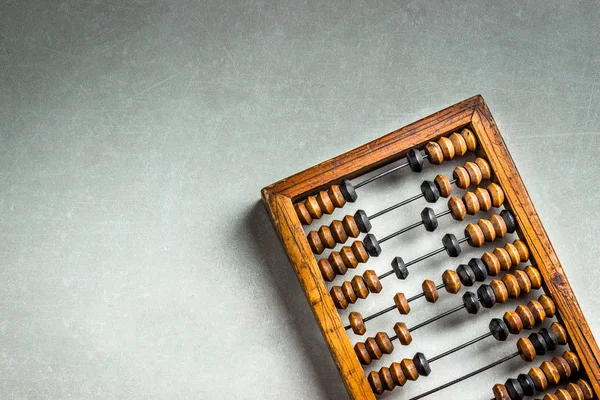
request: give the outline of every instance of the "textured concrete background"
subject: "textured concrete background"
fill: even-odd
[[[477,93],[483,94],[496,119],[595,334],[600,335],[598,284],[599,220],[600,2],[519,2],[314,2],[69,1],[0,1],[0,377],[0,398],[240,398],[345,399],[338,375],[259,200],[260,188]]]

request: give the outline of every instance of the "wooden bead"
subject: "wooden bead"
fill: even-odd
[[[331,296],[335,306],[339,309],[346,309],[348,306],[348,302],[343,292],[342,293],[342,288],[338,286],[333,286],[330,291]]]
[[[323,215],[323,211],[321,209],[315,197],[313,196],[308,196],[304,203],[309,213],[313,218],[318,219]]]
[[[526,294],[530,292],[531,290],[531,283],[528,276],[524,271],[520,270],[515,270],[514,269],[513,274],[516,278],[519,285],[520,290],[521,294]]]
[[[566,330],[565,329],[560,323],[555,322],[551,324],[551,328],[557,336],[559,344],[563,345],[566,344],[568,339]]]
[[[454,148],[456,156],[461,157],[467,152],[467,147],[466,142],[463,136],[456,132],[451,135],[450,134],[449,140],[450,139]]]
[[[527,266],[524,270],[524,271],[529,279],[531,286],[532,289],[537,290],[541,288],[542,284],[542,279],[541,274],[540,274],[538,269],[532,266]]]
[[[487,242],[491,242],[495,240],[496,236],[494,228],[492,224],[489,220],[484,219],[480,219],[477,224],[481,229],[483,233],[484,237]]]
[[[502,238],[506,235],[507,231],[506,223],[505,222],[503,218],[496,214],[494,214],[489,218],[493,225],[496,232],[496,236],[500,238]]]
[[[542,400],[560,400],[557,396],[553,394],[548,393],[546,394],[545,394]]]
[[[499,303],[505,303],[508,299],[508,293],[505,285],[501,280],[495,279],[494,279],[489,284],[495,294],[496,300]]]
[[[469,215],[475,215],[480,211],[480,207],[478,199],[474,192],[467,192],[463,195],[462,199],[465,205],[466,210]]]
[[[321,191],[316,197],[317,202],[322,211],[327,214],[331,214],[335,209],[335,207],[329,196],[327,192],[323,191]]]
[[[422,284],[422,286],[423,292],[427,301],[431,303],[435,303],[438,300],[439,296],[436,286],[436,284],[431,280],[425,280]]]
[[[493,207],[499,208],[504,202],[505,196],[504,198],[504,193],[502,189],[499,185],[494,183],[490,183],[486,188],[490,195]]]
[[[577,355],[573,352],[566,350],[562,355],[562,357],[566,360],[570,367],[573,372],[578,372],[580,369],[580,361]]]
[[[512,264],[510,256],[507,250],[501,247],[498,247],[493,250],[493,252],[496,256],[500,264],[500,267],[502,271],[509,271],[512,266]]]
[[[409,330],[405,323],[401,322],[397,322],[394,326],[394,330],[399,340],[402,345],[409,345],[412,341],[412,337]]]
[[[318,235],[324,247],[328,248],[329,249],[334,248],[336,244],[336,242],[330,229],[328,226],[321,226],[318,231]],[[316,253],[319,254],[321,253]]]
[[[382,357],[383,353],[379,347],[377,343],[373,337],[369,337],[365,342],[365,346],[370,355],[372,359],[379,359]]]
[[[440,196],[446,198],[452,193],[452,186],[449,179],[444,175],[440,174],[439,174],[435,177],[434,181],[440,193]]]
[[[426,146],[425,147],[425,151],[431,164],[438,165],[442,163],[444,159],[444,155],[441,148],[439,144],[435,142],[428,142]]]
[[[356,355],[362,365],[369,365],[372,361],[371,357],[364,343],[360,342],[357,342],[354,346],[354,350]]]
[[[419,375],[419,374],[414,363],[412,359],[408,359],[404,358],[400,363],[403,372],[405,376],[408,380],[414,381],[418,379]]]
[[[541,369],[544,373],[549,384],[554,385],[558,384],[560,381],[560,377],[559,373],[554,364],[548,361],[544,361],[541,365],[540,367]]]
[[[458,197],[451,197],[448,201],[448,207],[451,212],[452,217],[456,220],[461,221],[466,217],[467,211],[464,202]]]
[[[299,202],[294,205],[295,210],[298,217],[300,221],[303,225],[308,225],[312,223],[313,219],[309,212],[308,211],[304,203],[305,202]]]
[[[313,253],[316,254],[321,254],[325,249],[324,245],[321,240],[317,231],[311,231],[307,236],[307,240],[310,246]]]
[[[366,332],[366,327],[363,320],[362,315],[358,312],[351,312],[349,315],[349,320],[350,326],[351,326],[354,333],[358,335],[364,335]]]
[[[369,255],[364,246],[362,242],[357,240],[352,243],[351,247],[352,251],[356,259],[361,263],[365,263],[369,260]]]
[[[356,296],[362,299],[363,299],[367,298],[369,294],[369,290],[365,281],[361,276],[357,275],[352,278],[351,283],[351,284]]]
[[[528,307],[521,305],[517,306],[517,307],[515,311],[519,316],[522,322],[525,329],[532,329],[535,324],[535,320],[533,315],[531,311]]]
[[[477,141],[476,137],[470,129],[466,128],[461,131],[461,134],[465,140],[465,142],[467,146],[468,151],[472,152],[476,150],[477,146]]]
[[[479,167],[481,171],[483,180],[490,180],[491,178],[492,173],[491,168],[488,162],[483,158],[480,157],[476,158],[475,162]]]
[[[485,238],[482,229],[477,225],[471,223],[466,226],[464,233],[468,239],[468,243],[473,247],[481,247],[485,242]]]
[[[546,315],[545,311],[543,307],[538,301],[534,300],[530,300],[527,304],[527,306],[530,310],[533,316],[536,323],[541,323],[545,320],[546,316]]]
[[[453,177],[456,181],[457,188],[458,187],[462,189],[465,189],[470,186],[470,178],[468,173],[465,168],[459,166],[454,169],[453,173]]]
[[[338,208],[342,208],[345,205],[346,201],[338,185],[332,185],[328,191],[329,192],[327,192],[334,206]]]
[[[393,390],[394,389],[396,385],[393,379],[389,369],[386,367],[382,367],[379,371],[379,375],[385,389],[389,391]]]
[[[446,291],[453,294],[457,293],[461,287],[461,283],[458,274],[453,270],[447,269],[442,275],[442,280],[445,286]]]
[[[474,190],[474,194],[475,194],[479,203],[479,206],[482,211],[489,211],[492,207],[491,197],[490,196],[488,191],[482,188],[479,187]]]
[[[592,388],[589,383],[589,382],[583,379],[578,379],[577,381],[577,385],[579,386],[582,391],[584,398],[584,399],[588,400],[593,399],[594,395]]]
[[[388,333],[382,332],[378,332],[375,337],[375,340],[381,350],[384,354],[391,354],[394,348],[394,347],[387,334]]]
[[[538,301],[543,307],[548,318],[552,318],[555,314],[556,310],[556,307],[554,301],[548,296],[544,294],[542,294],[538,299]]]
[[[531,341],[528,338],[522,337],[517,341],[517,347],[521,357],[525,361],[530,362],[534,360],[536,356],[536,352],[534,347]]]
[[[585,398],[583,391],[580,387],[579,385],[572,383],[568,383],[565,389],[567,390],[573,400],[584,400]]]
[[[569,393],[564,389],[562,389],[560,388],[556,390],[555,395],[558,400],[572,400],[572,399]]]
[[[535,368],[531,368],[528,374],[534,383],[534,384],[536,391],[543,391],[547,389],[548,383],[546,376],[542,370],[540,368],[534,367]]]
[[[326,281],[330,282],[334,279],[336,275],[331,265],[327,259],[322,258],[318,261],[318,265],[322,276]]]
[[[369,374],[367,379],[371,387],[371,388],[375,394],[380,395],[384,393],[384,388],[378,373],[375,371],[371,371]]]
[[[504,314],[503,319],[508,328],[510,333],[515,334],[517,334],[521,332],[523,328],[523,324],[519,316],[516,312],[509,311]]]
[[[355,268],[358,264],[358,260],[357,260],[351,247],[347,246],[343,246],[340,250],[339,254],[344,264],[347,268]]]
[[[357,296],[352,286],[352,282],[346,281],[341,285],[342,291],[348,302],[353,304],[357,301]]]
[[[377,293],[381,292],[382,288],[382,285],[375,271],[371,270],[366,270],[363,274],[364,281],[365,281],[368,288],[371,293]]]
[[[332,235],[336,243],[340,243],[341,244],[345,243],[348,238],[348,234],[347,234],[343,224],[342,221],[337,220],[333,220],[335,221],[332,221],[329,227]]]
[[[514,240],[513,245],[518,249],[521,261],[522,262],[526,262],[529,258],[529,250],[527,246],[523,241],[519,240]]]
[[[328,258],[328,260],[336,274],[342,275],[346,273],[347,271],[347,267],[342,258],[339,252],[331,252]]]
[[[470,180],[471,185],[476,186],[480,184],[483,178],[482,177],[482,173],[478,165],[473,162],[465,162],[464,167],[468,174],[469,174]]]
[[[455,155],[455,150],[451,140],[445,137],[441,137],[438,141],[438,143],[443,153],[444,159],[444,160],[448,160],[448,161],[453,159]]]
[[[560,356],[557,356],[553,357],[552,362],[555,366],[558,371],[561,378],[561,380],[565,380],[570,377],[572,372],[570,367],[566,360],[562,357]]]
[[[397,308],[399,310],[400,314],[406,315],[406,314],[410,313],[410,306],[405,296],[402,292],[399,292],[394,295],[394,301]]]
[[[497,384],[493,386],[493,393],[495,397],[495,400],[511,400],[511,399],[507,390],[505,386],[501,384]]]
[[[402,386],[405,384],[407,380],[402,370],[400,363],[394,362],[393,362],[390,367],[390,371],[393,379],[397,386]]]
[[[510,243],[506,243],[504,247],[504,249],[508,255],[510,259],[511,266],[516,266],[521,263],[520,255],[517,248],[512,244]]]
[[[508,292],[509,298],[516,298],[520,295],[520,290],[517,279],[512,275],[510,274],[505,274],[501,279],[504,283],[506,287]]]
[[[495,276],[500,272],[501,268],[501,266],[499,260],[494,254],[489,252],[485,252],[482,256],[481,258],[487,267],[488,273],[491,276]]]

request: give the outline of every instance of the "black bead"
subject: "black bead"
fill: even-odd
[[[424,164],[424,160],[422,155],[420,151],[415,149],[410,149],[407,153],[406,157],[410,167],[413,172],[420,172],[423,170]]]
[[[463,303],[465,308],[469,314],[477,314],[480,309],[480,304],[478,300],[476,295],[472,292],[468,291],[462,296]]]
[[[478,288],[477,293],[480,299],[481,304],[485,308],[489,308],[493,307],[496,303],[496,298],[494,293],[491,287],[487,284],[483,284]]]
[[[547,349],[547,345],[543,337],[537,333],[533,333],[528,336],[528,337],[535,349],[537,355],[543,355],[545,354]]]
[[[433,232],[438,226],[438,222],[437,217],[433,209],[427,207],[422,210],[421,215],[422,221],[426,230],[430,232]]]
[[[427,359],[423,353],[417,352],[413,358],[413,361],[420,376],[427,376],[430,374],[431,370],[429,363]]]
[[[508,393],[511,400],[522,400],[525,396],[524,392],[518,380],[516,379],[508,379],[505,383],[505,389],[506,387]]]
[[[406,279],[409,274],[408,268],[406,267],[404,262],[402,258],[400,257],[395,257],[391,264],[394,271],[397,277],[397,278],[402,280]]]
[[[437,187],[434,183],[434,182],[428,180],[424,180],[426,181],[423,181],[420,187],[426,201],[430,203],[434,203],[439,199],[440,195]]]
[[[460,244],[457,239],[455,235],[451,234],[446,234],[442,239],[442,243],[447,253],[450,257],[456,257],[461,254],[461,249]]]
[[[475,275],[472,269],[469,265],[461,264],[456,270],[457,273],[462,284],[466,286],[472,286],[475,282]]]
[[[471,268],[472,269],[475,276],[475,280],[480,282],[485,280],[487,278],[488,274],[487,269],[485,265],[481,259],[477,258],[472,258],[468,263],[468,264]]]
[[[516,229],[516,221],[512,213],[507,210],[503,210],[499,215],[503,218],[507,228],[507,232],[510,233],[514,233]]]
[[[368,234],[364,237],[363,241],[363,245],[364,244],[367,251],[371,256],[375,256],[376,257],[380,255],[381,253],[381,248],[378,241],[377,240],[373,234]]]
[[[370,221],[365,211],[361,209],[357,210],[354,216],[355,221],[360,231],[364,233],[368,233],[371,230],[372,226]]]
[[[557,348],[558,344],[558,338],[553,330],[549,330],[545,328],[542,328],[539,332],[539,333],[543,338],[546,343],[547,347],[548,350],[551,351]]]
[[[535,386],[534,382],[531,377],[527,374],[520,374],[517,378],[526,397],[527,396],[531,396],[536,393],[535,392]]]
[[[505,341],[508,337],[510,333],[508,328],[506,324],[503,320],[498,318],[495,318],[490,321],[489,327],[490,331],[495,339],[499,341]]]
[[[339,187],[345,200],[351,203],[355,202],[358,196],[351,182],[347,180],[344,180],[340,183]]]

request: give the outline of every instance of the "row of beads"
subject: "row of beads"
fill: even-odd
[[[350,303],[354,304],[358,298],[365,299],[369,293],[378,293],[383,289],[379,279],[374,270],[368,270],[364,272],[363,276],[357,275],[350,281],[346,281],[340,286],[334,286],[331,288],[330,293],[335,305],[339,309],[345,309],[348,305]]]
[[[347,271],[348,268],[355,268],[360,263],[366,263],[370,257],[364,245],[361,241],[357,240],[352,243],[352,246],[343,246],[338,253],[335,251],[331,252],[328,258],[322,258],[317,262],[322,276],[325,280],[330,282],[338,275],[344,275]]]

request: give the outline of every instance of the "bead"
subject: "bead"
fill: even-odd
[[[454,169],[453,173],[453,177],[456,181],[457,188],[458,187],[462,189],[465,189],[470,186],[470,178],[468,173],[465,168],[459,166]]]
[[[426,146],[425,147],[425,151],[428,156],[428,159],[431,164],[438,165],[442,163],[444,159],[444,155],[441,148],[439,144],[435,142],[428,142]]]
[[[403,386],[406,382],[407,380],[403,372],[400,364],[396,362],[393,362],[390,366],[390,372],[392,376],[392,378],[398,387],[399,386]]]
[[[458,275],[455,271],[448,269],[442,275],[442,280],[445,286],[446,291],[453,294],[457,293],[461,287],[461,283]]]
[[[469,265],[462,264],[457,267],[457,268],[456,272],[459,278],[463,285],[468,286],[472,286],[475,282],[475,275],[472,269]]]
[[[385,389],[390,391],[394,389],[396,385],[393,379],[389,369],[386,367],[382,367],[379,371],[379,375]]]
[[[425,280],[422,284],[422,286],[423,292],[427,301],[431,303],[434,303],[438,300],[439,296],[436,286],[436,284],[431,280]]]
[[[467,213],[470,215],[475,215],[480,211],[480,207],[479,202],[475,193],[471,192],[465,192],[462,199],[465,205]]]
[[[548,384],[548,382],[545,374],[540,368],[534,367],[529,370],[528,375],[530,377],[534,384],[536,391],[543,391],[547,388]]]
[[[468,174],[469,174],[470,180],[471,185],[476,186],[480,184],[482,180],[482,173],[478,166],[478,165],[473,162],[465,162],[464,167]]]
[[[491,168],[488,162],[484,158],[478,157],[475,160],[475,162],[479,167],[481,171],[483,180],[490,180],[491,178],[492,173]]]
[[[500,384],[497,384],[493,386],[493,393],[495,397],[495,400],[511,400],[509,396],[508,392],[504,385]]]
[[[461,134],[465,140],[465,142],[467,146],[468,151],[472,152],[476,150],[477,146],[477,141],[476,137],[473,132],[469,129],[468,128],[464,128],[461,132]]]
[[[517,342],[517,347],[521,357],[525,361],[530,362],[535,359],[536,353],[534,346],[528,338],[521,337]]]
[[[558,339],[559,344],[563,345],[567,343],[567,333],[563,326],[557,322],[553,322],[551,326],[551,330],[555,333]]]
[[[466,142],[463,136],[458,133],[454,132],[449,138],[451,141],[455,151],[455,155],[461,157],[467,152],[467,147]]]
[[[392,262],[391,264],[393,271],[394,271],[397,278],[402,280],[406,279],[406,278],[409,274],[408,268],[406,267],[404,262],[402,258],[400,257],[395,257]]]
[[[593,399],[594,395],[593,391],[590,385],[587,381],[582,379],[578,379],[577,384],[580,388],[582,391],[585,400]]]
[[[349,320],[350,326],[351,326],[354,333],[358,335],[362,335],[366,333],[366,327],[365,325],[361,314],[357,312],[351,312],[349,315]]]
[[[537,355],[545,355],[547,350],[547,346],[542,336],[537,333],[531,333],[528,337],[528,338],[532,344],[535,350]]]
[[[496,237],[495,229],[494,229],[493,225],[490,220],[484,219],[480,219],[477,224],[481,229],[483,233],[485,240],[485,241],[490,242],[494,241]]]
[[[541,323],[545,320],[546,316],[546,314],[543,307],[538,301],[534,300],[530,300],[527,304],[527,306],[530,310],[536,323]]]
[[[534,392],[536,391],[534,382],[530,376],[526,374],[519,374],[517,378],[518,381],[522,388],[525,395],[526,396],[531,396],[536,393]]]
[[[443,154],[445,160],[451,160],[454,158],[455,154],[455,150],[451,140],[445,137],[441,137],[438,141],[439,146],[442,150]]]
[[[509,379],[505,382],[505,386],[511,400],[521,400],[525,397],[524,392],[520,384],[517,379]]]
[[[490,321],[489,329],[495,339],[499,341],[505,341],[508,337],[510,332],[508,327],[503,320],[498,318],[495,318]]]
[[[379,347],[377,343],[373,337],[369,337],[365,342],[365,345],[368,352],[372,359],[377,359],[377,360],[381,358],[383,354],[382,350]]]
[[[516,298],[518,297],[520,293],[520,289],[517,281],[515,277],[511,274],[505,274],[501,279],[502,281],[505,285],[507,289],[509,298]]]
[[[296,213],[300,221],[303,225],[308,225],[312,223],[313,219],[308,210],[303,202],[299,202],[301,203],[296,203],[294,206]]]
[[[339,187],[342,194],[345,200],[351,203],[355,202],[358,197],[354,187],[351,183],[351,182],[347,180],[343,180],[340,184]]]
[[[517,266],[521,261],[520,255],[517,248],[512,244],[510,243],[506,243],[504,247],[504,249],[508,255],[510,259],[510,262],[512,266]]]
[[[328,260],[323,258],[318,261],[318,265],[322,276],[326,281],[330,282],[334,279],[336,275],[331,266]]]
[[[579,385],[572,383],[568,383],[565,389],[570,395],[573,400],[584,400],[585,398],[584,394],[582,390],[579,386]]]
[[[540,367],[541,369],[544,373],[549,384],[554,385],[558,384],[560,381],[560,377],[559,373],[554,364],[548,361],[544,361],[541,365]]]
[[[353,277],[351,281],[352,287],[357,297],[358,297],[364,300],[367,296],[368,298],[369,290],[364,279],[359,275],[357,275]]]
[[[442,239],[442,244],[446,251],[449,257],[456,257],[461,254],[461,249],[460,244],[457,239],[455,235],[451,234],[445,234]]]
[[[331,214],[335,209],[335,207],[332,202],[327,192],[323,191],[322,191],[317,194],[316,199],[319,206],[323,212],[327,214]]]
[[[357,296],[352,286],[352,282],[346,281],[341,285],[342,291],[348,302],[353,304],[357,301]]]
[[[422,155],[420,151],[415,149],[410,149],[407,153],[406,158],[409,165],[409,166],[413,172],[420,172],[423,170],[424,166],[424,160]]]
[[[520,270],[514,270],[513,273],[519,285],[520,291],[522,294],[526,294],[530,292],[531,288],[531,283],[528,276],[527,275],[524,271]]]
[[[478,288],[477,293],[480,300],[481,305],[485,308],[489,308],[493,307],[496,303],[496,299],[492,288],[488,285],[483,284]]]
[[[371,270],[367,270],[363,273],[363,277],[366,284],[368,288],[371,293],[377,293],[381,292],[382,288],[382,285],[375,271]]]
[[[478,202],[479,202],[479,206],[482,211],[489,211],[492,207],[492,205],[491,198],[488,191],[479,187],[478,187],[473,192],[477,198]]]
[[[402,345],[409,345],[412,341],[412,337],[405,323],[401,322],[397,322],[394,326],[394,330],[399,340]]]
[[[334,239],[337,243],[345,243],[348,238],[346,231],[342,222],[343,221],[336,220],[332,221],[329,228]]]
[[[463,304],[465,308],[469,314],[477,314],[480,309],[480,304],[478,301],[477,296],[472,292],[468,291],[462,296]]]
[[[566,360],[562,357],[558,356],[559,357],[553,357],[552,362],[555,366],[562,380],[564,380],[571,376],[572,371],[569,365]]]
[[[502,189],[498,184],[494,183],[490,183],[486,188],[490,196],[493,207],[499,208],[504,202],[505,197]]]
[[[318,219],[323,215],[323,211],[321,209],[315,197],[313,196],[308,196],[304,203],[309,213],[313,218]]]
[[[532,313],[528,307],[521,305],[517,306],[517,307],[515,311],[519,316],[522,322],[525,329],[530,329],[534,327],[535,321]]]
[[[573,352],[566,350],[562,355],[562,357],[566,360],[570,367],[573,372],[578,372],[580,368],[580,361],[577,355]]]
[[[495,254],[500,264],[500,267],[502,271],[507,271],[511,269],[512,264],[510,256],[507,250],[501,247],[498,247],[493,250],[494,256]]]
[[[475,276],[475,280],[480,282],[485,280],[487,278],[488,274],[485,265],[482,260],[477,258],[473,258],[469,260],[468,264],[471,268]]]
[[[317,231],[311,231],[307,236],[307,240],[314,254],[321,254],[324,250],[325,249],[324,245],[321,240]]]
[[[532,289],[536,290],[541,288],[542,284],[542,279],[541,275],[538,270],[538,269],[532,266],[527,266],[524,270],[524,271],[529,279],[530,283]]]
[[[485,264],[487,268],[488,274],[491,276],[495,276],[500,272],[501,268],[498,258],[492,253],[488,252],[486,252],[482,255],[481,259]]]
[[[439,199],[440,195],[437,187],[434,182],[427,180],[426,180],[421,183],[420,188],[425,200],[430,203],[435,203]]]
[[[424,355],[423,353],[419,352],[417,353],[416,353],[412,360],[420,376],[427,376],[430,374],[431,370],[429,363],[427,359]]]
[[[420,214],[423,225],[428,232],[433,232],[438,226],[438,222],[437,217],[433,209],[429,208],[430,207],[425,207]]]
[[[363,210],[357,210],[357,211],[354,216],[354,219],[356,226],[360,232],[367,233],[371,230],[372,226],[372,225],[365,211]],[[357,232],[356,236],[351,236],[353,237],[357,237],[358,233]]]
[[[357,357],[362,365],[369,365],[372,361],[371,357],[368,352],[364,343],[360,342],[357,342],[354,347],[355,355],[356,353]]]
[[[363,241],[364,247],[365,247],[367,252],[370,256],[374,256],[376,257],[380,255],[382,251],[378,241],[374,235],[369,233],[364,237]]]
[[[331,252],[328,258],[328,260],[336,274],[342,275],[346,273],[347,271],[347,267],[342,258],[340,253],[336,252]]]
[[[514,240],[513,244],[517,249],[519,253],[521,262],[526,262],[529,258],[529,250],[527,246],[523,241],[519,240]]]
[[[504,221],[506,225],[507,232],[510,233],[514,233],[517,227],[517,222],[513,214],[509,211],[505,209],[500,212],[500,216]]]
[[[505,313],[503,317],[503,321],[505,322],[509,329],[510,333],[515,334],[517,334],[521,332],[523,328],[523,324],[519,316],[516,312],[515,312],[510,311]]]
[[[384,354],[391,354],[394,348],[394,347],[387,334],[388,333],[382,332],[378,332],[375,337],[375,340],[377,344],[381,350]]]
[[[371,371],[368,376],[368,381],[371,387],[371,388],[375,394],[380,395],[384,393],[384,388],[378,373],[375,371]]]
[[[439,193],[441,197],[447,198],[452,192],[452,184],[451,186],[450,181],[445,175],[439,174],[435,177],[434,182],[437,187]]]
[[[369,254],[366,250],[362,242],[357,240],[352,243],[351,247],[352,251],[356,259],[361,263],[365,263],[367,262],[369,258]]]
[[[541,328],[539,332],[542,336],[546,342],[549,351],[555,350],[558,345],[558,339],[553,331],[545,328]]]
[[[468,239],[468,243],[473,247],[481,247],[485,242],[485,238],[482,229],[477,225],[471,223],[466,226],[464,233]]]
[[[336,243],[334,236],[332,233],[331,229],[327,226],[321,226],[318,231],[319,237],[321,241],[325,247],[330,249],[335,247]]]
[[[572,400],[572,399],[569,393],[564,389],[562,389],[560,388],[556,390],[555,395],[558,400]]]
[[[348,306],[348,302],[342,291],[342,288],[338,286],[333,286],[330,291],[331,296],[335,306],[339,309],[346,309]]]
[[[409,313],[411,309],[409,304],[405,296],[402,292],[399,292],[394,295],[394,301],[397,308],[400,313],[401,314],[405,315]]]
[[[347,268],[355,268],[358,264],[358,260],[357,260],[351,247],[347,246],[343,246],[340,250],[339,254],[344,264]]]
[[[552,318],[555,314],[556,310],[556,307],[553,300],[548,296],[543,294],[538,298],[538,302],[542,305],[548,318]]]
[[[451,197],[448,201],[448,207],[450,211],[452,216],[455,220],[462,221],[467,216],[467,211],[463,201],[458,197]]]
[[[332,185],[328,191],[329,192],[327,192],[334,206],[338,208],[342,208],[345,205],[346,201],[338,185]]]
[[[493,225],[496,232],[496,236],[500,238],[504,237],[506,235],[507,231],[507,227],[505,222],[504,219],[499,216],[495,214],[489,218]]]
[[[545,394],[542,400],[560,400],[557,396],[553,394],[548,393],[546,394]]]
[[[408,359],[403,359],[400,363],[403,372],[405,376],[408,380],[414,381],[418,379],[419,375],[419,374],[413,361],[414,360]]]
[[[498,303],[505,303],[508,299],[508,293],[505,284],[500,280],[495,279],[490,282],[490,286],[494,292],[496,299]]]

